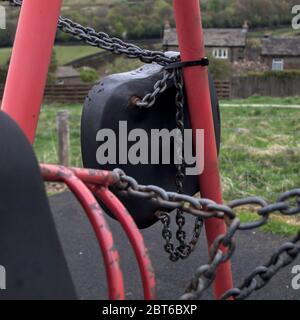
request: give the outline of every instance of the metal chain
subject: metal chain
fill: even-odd
[[[251,197],[232,201],[226,205],[220,205],[209,199],[196,198],[185,195],[172,192],[168,192],[159,187],[139,185],[133,178],[126,176],[124,172],[117,168],[115,172],[119,174],[120,180],[117,187],[123,192],[152,201],[162,209],[181,209],[186,213],[203,219],[218,218],[226,219],[229,224],[227,233],[216,238],[210,250],[208,263],[198,268],[185,293],[180,299],[185,300],[190,300],[199,299],[207,288],[209,288],[215,279],[218,266],[231,258],[235,251],[236,246],[233,238],[238,230],[251,230],[256,229],[268,223],[271,214],[278,213],[287,216],[295,215],[300,213],[300,189],[295,189],[281,194],[275,203],[270,204],[260,197]],[[300,241],[300,229],[297,235],[293,240],[282,245],[271,257],[268,263],[255,269],[246,279],[240,287],[230,290],[223,295],[222,299],[227,299],[231,297],[238,299],[245,299],[253,292],[260,289],[266,285],[277,272],[294,261],[298,256],[300,252],[300,246],[296,244]],[[241,223],[235,211],[245,206],[251,206],[260,218],[255,221],[247,223]],[[164,217],[164,223],[169,224],[169,217]],[[169,241],[171,236],[169,236],[166,228],[166,236]],[[167,244],[168,248],[173,249],[169,242]]]
[[[95,46],[118,55],[124,55],[128,58],[134,59],[138,59],[142,62],[147,64],[156,63],[163,66],[166,66],[176,61],[178,61],[178,57],[171,58],[165,55],[165,53],[160,51],[153,51],[141,48],[136,45],[122,41],[121,39],[115,37],[111,37],[107,34],[103,32],[96,32],[93,28],[89,27],[85,27],[69,19],[64,17],[59,17],[58,28],[64,32],[69,34],[91,46]]]
[[[147,64],[156,63],[163,66],[167,66],[175,62],[181,61],[179,56],[168,57],[163,51],[153,51],[141,48],[131,43],[127,43],[116,37],[111,37],[107,34],[103,32],[96,32],[92,27],[85,27],[65,17],[59,17],[58,28],[62,31],[89,45],[103,49],[117,55],[123,55],[131,59],[138,59],[142,62]],[[168,81],[174,78],[175,74],[169,70],[164,70],[162,78],[156,82],[151,93],[146,94],[142,100],[135,102],[137,106],[144,109],[153,107],[159,95],[166,91]],[[22,6],[22,0],[8,0],[11,5],[17,7]]]
[[[170,215],[166,212],[162,212],[158,215],[160,220],[163,224],[163,228],[162,235],[166,242],[164,249],[169,255],[170,260],[174,262],[180,259],[185,259],[190,256],[196,245],[199,239],[203,225],[203,220],[200,216],[196,218],[193,233],[192,239],[188,244],[186,241],[186,233],[183,229],[185,224],[184,209],[176,209],[176,223],[178,227],[176,234],[176,238],[179,242],[179,246],[175,247],[171,240],[172,238],[172,233],[170,228],[171,220]],[[176,117],[177,133],[175,145],[178,165],[176,165],[177,171],[175,182],[177,189],[177,193],[182,194],[183,192],[183,186],[185,175],[184,146],[184,84],[181,70],[175,68],[174,72],[175,76],[173,77],[174,85],[177,90],[175,102],[176,106]]]
[[[278,248],[273,254],[267,263],[254,269],[254,270],[243,282],[239,287],[231,289],[224,294],[221,298],[223,300],[233,298],[236,300],[243,300],[250,296],[253,292],[258,290],[266,286],[275,275],[283,268],[291,264],[298,256],[300,252],[300,246],[296,244],[300,241],[300,232],[298,232],[297,236],[289,242],[287,242]]]
[[[162,79],[158,80],[155,84],[153,88],[153,92],[151,93],[146,94],[142,100],[136,102],[136,106],[137,106],[142,109],[146,109],[150,108],[154,106],[156,102],[158,97],[164,92],[167,90],[168,86],[168,82],[175,79],[175,74],[174,72],[170,72],[170,70],[164,70]]]
[[[130,58],[136,58],[145,63],[157,63],[163,66],[167,66],[180,60],[179,56],[167,57],[164,52],[141,49],[137,46],[123,41],[115,37],[111,37],[107,34],[103,32],[97,32],[92,28],[83,26],[65,17],[59,17],[58,28],[64,32],[73,36],[89,45],[101,48],[118,55],[124,55]],[[175,181],[178,193],[183,193],[183,183],[185,175],[185,165],[183,156],[184,136],[184,83],[181,69],[163,70],[161,79],[156,82],[151,93],[146,94],[143,99],[136,101],[136,105],[140,108],[145,109],[153,107],[161,94],[167,90],[169,81],[173,81],[175,87],[177,91],[175,100],[176,108],[176,123],[178,131],[176,146],[178,159],[181,163],[176,165],[177,172]],[[186,244],[186,233],[183,229],[185,222],[184,213],[182,209],[177,209],[176,222],[178,229],[176,233],[176,237],[180,245],[176,247],[171,243],[172,233],[170,229],[170,218],[166,212],[159,217],[163,224],[163,237],[166,241],[165,249],[170,255],[170,260],[174,261],[187,258],[193,250],[200,236],[203,223],[201,218],[196,218],[192,239],[190,243]],[[11,4],[15,6],[22,6],[22,0],[10,0]]]
[[[186,259],[189,255],[194,249],[197,243],[202,231],[203,225],[203,219],[197,217],[195,221],[192,238],[189,244],[185,244],[179,247],[175,247],[171,240],[172,238],[172,231],[170,230],[171,218],[169,213],[163,212],[159,212],[157,215],[159,219],[163,225],[162,236],[166,242],[164,246],[165,251],[169,254],[170,261],[176,262],[180,259]]]
[[[174,210],[177,209],[182,209],[186,213],[197,217],[201,217],[205,219],[216,218],[224,219],[226,217],[229,222],[233,220],[237,217],[233,209],[245,206],[259,206],[260,208],[256,211],[260,218],[256,221],[249,223],[242,224],[239,228],[241,230],[251,230],[265,225],[268,221],[270,213],[279,212],[285,215],[294,215],[300,213],[300,189],[295,189],[282,194],[274,204],[269,204],[263,199],[259,197],[251,197],[232,201],[227,205],[221,205],[209,199],[200,198],[196,198],[186,195],[173,192],[168,192],[161,188],[156,186],[147,186],[139,185],[135,179],[126,175],[123,171],[119,169],[113,170],[119,175],[120,181],[116,187],[122,192],[144,199],[148,199],[150,200],[163,210],[164,209]],[[297,203],[293,206],[291,206],[288,201],[293,199]]]

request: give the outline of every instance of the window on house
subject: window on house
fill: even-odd
[[[272,70],[275,71],[282,71],[284,68],[284,60],[282,59],[273,59],[272,64]]]
[[[228,49],[226,48],[215,48],[217,49],[213,49],[213,56],[218,59],[228,59]]]

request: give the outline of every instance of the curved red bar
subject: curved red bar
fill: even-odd
[[[141,275],[144,292],[144,298],[147,300],[151,300],[156,299],[156,287],[155,276],[151,261],[148,254],[148,251],[144,243],[144,240],[141,234],[134,221],[124,206],[116,196],[106,188],[102,188],[98,186],[89,185],[89,187],[93,192],[107,207],[115,216],[122,226],[128,237],[130,241],[134,251],[139,267]]]
[[[84,208],[93,227],[95,232],[103,255],[107,277],[109,293],[109,298],[113,300],[125,300],[123,275],[120,267],[118,251],[115,249],[111,232],[106,222],[103,212],[95,198],[91,192],[87,187],[71,170],[64,167],[52,165],[41,165],[41,171],[45,180],[52,181],[60,181],[65,183],[75,195]]]
[[[119,177],[115,172],[102,170],[88,169],[70,167],[69,170],[70,170],[81,180],[85,183],[95,184],[100,185],[104,187],[108,187],[115,184],[119,181]]]

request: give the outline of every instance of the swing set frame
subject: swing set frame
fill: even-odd
[[[30,142],[34,143],[35,136],[46,83],[47,75],[56,33],[58,20],[62,5],[62,0],[41,1],[37,0],[23,0],[7,78],[5,86],[1,109],[17,122]],[[89,170],[42,165],[41,170],[45,180],[60,180],[66,183],[80,199],[95,229],[104,256],[108,254],[107,249],[113,237],[107,227],[107,234],[100,234],[98,226],[106,222],[100,221],[103,217],[100,207],[93,211],[89,205],[94,202],[94,195],[102,200],[115,214],[125,230],[135,251],[140,268],[144,287],[145,299],[154,299],[155,276],[146,268],[152,265],[147,255],[143,256],[146,251],[141,235],[136,227],[129,227],[135,224],[120,201],[110,193],[108,181],[113,181],[114,177],[112,173],[103,173],[107,179],[105,188],[96,188],[95,181],[99,184],[99,180],[93,180]],[[204,171],[199,177],[199,186],[202,198],[207,198],[221,204],[223,200],[219,171],[208,79],[207,68],[200,66],[184,67],[184,79],[192,128],[194,133],[199,129],[204,129],[205,137]],[[182,61],[196,61],[205,57],[204,41],[199,0],[173,0],[175,17],[179,42],[179,47]],[[214,292],[215,298],[219,298],[222,294],[233,287],[230,262],[225,262],[218,267],[216,278],[214,282]],[[107,264],[109,291],[109,298],[114,299],[124,299],[124,292],[122,276],[118,269],[112,271]],[[206,235],[209,249],[216,237],[226,233],[226,226],[224,220],[212,218],[205,221]],[[118,260],[117,253],[115,257],[109,257],[104,261]],[[65,170],[62,176],[58,174],[59,170]],[[69,171],[71,181],[67,179]]]

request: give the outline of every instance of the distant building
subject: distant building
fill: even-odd
[[[71,66],[61,66],[57,68],[57,69],[55,77],[56,77],[56,84],[61,85],[69,85],[80,84],[82,83],[79,72],[74,68]]]
[[[217,59],[222,59],[230,61],[230,62],[243,61],[245,57],[246,43],[247,34],[248,30],[248,24],[245,23],[243,28],[235,29],[216,29],[214,28],[204,29],[204,34],[206,53],[213,56]],[[178,50],[178,39],[176,29],[170,28],[167,24],[165,27],[163,41],[163,46],[166,51]]]
[[[288,38],[274,38],[269,36],[265,36],[262,41],[262,45],[261,58],[262,62],[268,66],[272,70],[280,71],[290,69],[300,69],[300,37]]]

